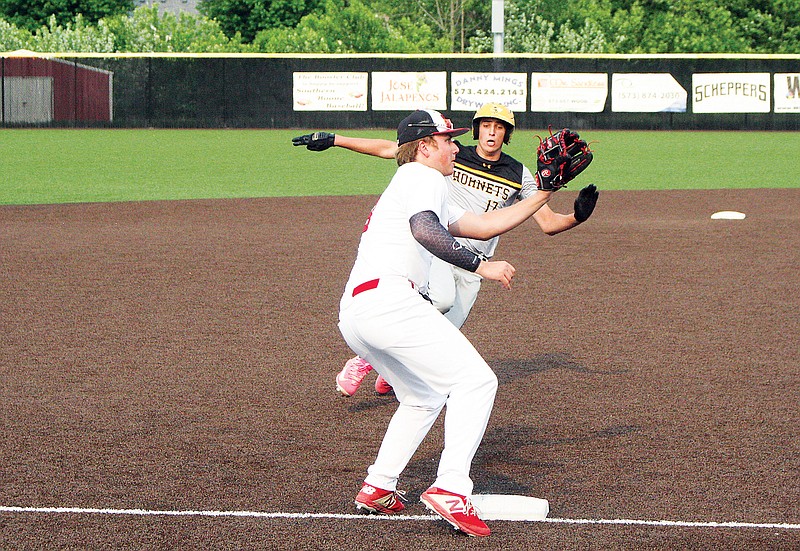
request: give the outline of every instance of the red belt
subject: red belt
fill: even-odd
[[[377,288],[379,282],[379,278],[367,281],[358,285],[353,289],[352,296],[354,297],[363,292]],[[409,280],[409,282],[412,288],[416,288],[415,283]]]

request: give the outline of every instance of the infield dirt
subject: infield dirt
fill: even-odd
[[[394,399],[371,393],[372,375],[356,396],[345,400],[335,392],[333,378],[350,353],[336,328],[338,301],[355,255],[362,224],[376,198],[359,196],[0,207],[1,283],[0,506],[289,512],[346,514],[354,512],[352,502],[395,408]],[[476,492],[525,494],[549,499],[552,519],[627,519],[800,524],[800,445],[797,410],[800,399],[800,189],[651,192],[603,192],[596,211],[586,225],[548,238],[531,221],[502,238],[497,256],[514,264],[518,272],[511,292],[486,282],[464,331],[498,374],[500,386],[492,420],[473,467]],[[456,535],[445,523],[425,520],[230,518],[22,513],[0,513],[0,547],[11,549],[69,548],[370,549],[800,549],[800,531],[788,529],[491,522],[492,536],[478,540]],[[439,420],[399,482],[410,494],[408,514],[427,514],[417,499],[433,478],[443,439]],[[576,192],[565,189],[551,200],[555,211],[569,211]],[[746,220],[710,220],[720,209],[746,212]]]

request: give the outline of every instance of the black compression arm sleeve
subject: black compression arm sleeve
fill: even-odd
[[[470,251],[462,247],[440,222],[436,214],[432,211],[422,211],[412,216],[409,220],[412,235],[423,247],[442,260],[471,272],[475,271],[479,266],[481,259]]]

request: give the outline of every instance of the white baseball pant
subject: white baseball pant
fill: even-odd
[[[358,294],[340,310],[339,328],[345,340],[355,353],[367,360],[392,386],[400,404],[390,422],[374,463],[369,468],[365,483],[387,490],[396,490],[399,477],[445,405],[445,442],[434,486],[462,495],[472,495],[473,484],[469,475],[471,463],[484,434],[492,409],[497,388],[497,377],[472,345],[460,331],[417,293],[404,278],[381,278],[377,287]]]
[[[478,275],[452,265],[444,261],[434,257],[431,264],[429,279],[429,289],[428,294],[434,306],[457,328],[461,328],[465,322],[477,298],[481,286],[482,278]]]

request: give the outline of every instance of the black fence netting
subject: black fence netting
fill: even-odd
[[[294,109],[294,73],[351,72],[439,72],[524,73],[529,76],[540,73],[607,73],[610,79],[614,73],[669,73],[688,93],[688,108],[681,112],[613,112],[610,96],[600,111],[590,113],[537,111],[528,97],[525,109],[514,109],[519,127],[540,128],[549,125],[610,129],[709,129],[800,130],[800,111],[786,112],[704,113],[692,111],[692,78],[696,73],[767,73],[771,75],[800,73],[800,56],[682,56],[592,56],[330,56],[324,57],[279,55],[249,56],[80,56],[72,54],[52,57],[16,54],[0,57],[2,76],[2,127],[35,126],[201,128],[393,128],[398,118],[397,110],[298,110]]]

